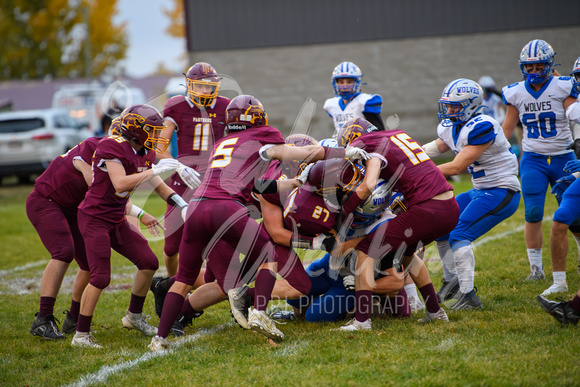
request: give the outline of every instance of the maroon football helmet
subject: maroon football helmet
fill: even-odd
[[[363,178],[361,170],[354,165],[349,159],[330,159],[316,162],[309,172],[308,178],[308,182],[311,186],[315,187],[318,194],[324,197],[339,196],[338,193],[347,194],[354,190],[359,185]]]
[[[114,119],[113,119],[109,128],[109,135],[121,135],[121,117],[119,116]]]
[[[164,128],[165,129],[164,121],[159,111],[152,106],[143,104],[144,105],[135,105],[128,108],[123,111],[120,116],[120,130],[122,135],[127,137],[139,145],[151,150],[161,153],[165,152],[169,144],[169,140],[158,136]]]
[[[268,123],[268,117],[260,101],[251,95],[240,95],[233,98],[228,105],[226,109],[226,125],[228,130],[231,131],[244,130],[256,126],[266,126]]]
[[[187,92],[188,99],[197,106],[210,106],[217,96],[220,84],[220,80],[215,69],[210,64],[203,62],[199,62],[190,67],[186,74]]]
[[[286,137],[285,142],[287,145],[300,147],[304,146],[313,145],[319,145],[318,141],[312,137],[308,135],[302,134],[294,134]],[[286,173],[289,176],[296,176],[305,168],[307,164],[302,160],[285,160],[283,163],[287,170]]]
[[[377,127],[372,124],[366,120],[362,118],[355,118],[357,119],[352,119],[343,124],[338,133],[337,138],[338,145],[342,147],[346,147],[348,145],[354,140],[363,134],[366,133],[378,130]]]

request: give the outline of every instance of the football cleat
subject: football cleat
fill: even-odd
[[[451,309],[455,311],[460,310],[465,310],[481,308],[482,306],[482,302],[476,294],[478,288],[475,288],[468,293],[464,293],[458,292],[458,300]]]
[[[454,280],[448,281],[443,280],[443,285],[437,293],[437,297],[439,304],[441,304],[448,300],[455,299],[459,296],[459,281],[457,277]]]
[[[152,326],[145,321],[151,317],[149,316],[145,316],[141,313],[136,314],[131,312],[127,311],[125,316],[122,318],[123,327],[129,330],[134,329],[139,331],[148,336],[153,336],[157,335],[158,330],[156,327]]]
[[[545,277],[544,270],[536,265],[532,265],[531,268],[531,272],[529,276],[524,280],[528,281],[532,281],[543,280]]]
[[[56,324],[55,318],[52,314],[42,317],[36,312],[35,317],[29,332],[35,336],[39,336],[47,340],[57,340],[66,338],[66,335],[61,332]]]
[[[554,283],[547,289],[542,292],[541,295],[545,297],[546,296],[556,293],[564,292],[568,292],[568,288],[567,284],[556,284]]]
[[[279,330],[277,328],[274,321],[269,317],[267,315],[264,311],[260,311],[252,308],[249,314],[248,325],[251,330],[262,334],[268,338],[274,340],[284,340],[284,334]]]
[[[151,342],[148,346],[149,349],[153,352],[159,352],[168,350],[170,345],[168,340],[157,335],[153,337]]]
[[[198,317],[202,315],[203,311],[199,312],[194,315],[189,317],[190,318],[183,316],[185,315],[181,314],[179,316],[173,325],[170,331],[170,333],[174,336],[182,336],[186,333],[184,331],[186,327],[192,324],[193,319]]]
[[[170,277],[154,277],[151,282],[150,289],[154,295],[155,307],[155,311],[159,318],[161,315],[165,298],[171,286]]]
[[[94,348],[98,349],[103,347],[101,345],[97,344],[95,337],[89,332],[76,332],[76,333],[73,338],[71,344],[73,346],[83,347]]]
[[[67,333],[67,334],[74,333],[76,330],[77,324],[77,320],[71,317],[70,313],[67,309],[67,311],[63,311],[63,314],[67,314],[66,315],[65,319],[62,325],[62,332]]]
[[[580,319],[580,312],[576,312],[572,307],[570,302],[559,302],[551,301],[545,298],[541,295],[537,295],[537,300],[544,310],[551,315],[562,324],[571,324],[576,325]]]
[[[249,309],[251,305],[251,297],[246,293],[247,286],[243,286],[241,287],[228,290],[228,298],[232,315],[236,321],[242,328],[246,329],[250,329],[248,322]]]
[[[370,318],[363,322],[359,322],[359,321],[355,319],[351,319],[348,323],[337,329],[335,330],[346,331],[356,331],[367,330],[367,331],[372,329],[372,322]]]
[[[440,308],[438,312],[432,313],[426,311],[425,317],[422,318],[417,321],[420,323],[429,323],[438,320],[446,322],[449,322],[448,316],[443,308]]]

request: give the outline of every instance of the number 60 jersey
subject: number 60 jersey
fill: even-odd
[[[527,152],[532,152],[544,155],[558,155],[571,152],[565,148],[573,142],[562,102],[569,96],[578,97],[578,93],[574,91],[569,77],[563,77],[551,76],[539,91],[534,91],[526,81],[518,82],[504,87],[502,91],[504,102],[515,107],[519,112],[519,118],[523,125],[524,131],[522,142],[522,151]]]

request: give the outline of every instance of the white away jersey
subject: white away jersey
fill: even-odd
[[[578,97],[578,93],[572,90],[572,84],[569,77],[559,77],[551,76],[538,92],[534,91],[526,81],[515,83],[504,87],[502,91],[504,102],[514,106],[519,112],[519,117],[524,129],[522,143],[523,152],[532,152],[544,155],[558,155],[573,152],[565,148],[573,142],[563,105],[564,100],[569,96]]]
[[[336,138],[339,130],[344,123],[352,119],[359,118],[364,118],[363,113],[381,113],[382,97],[379,95],[374,95],[363,93],[361,93],[356,96],[346,105],[343,104],[341,97],[335,97],[326,100],[323,108],[333,120],[335,128],[335,131],[332,137]]]
[[[456,155],[468,145],[481,145],[494,141],[468,169],[472,177],[472,184],[475,189],[486,189],[499,187],[512,189],[520,192],[520,184],[518,178],[518,161],[498,122],[489,116],[481,114],[473,117],[464,124],[458,132],[451,124],[449,120],[445,120],[438,126],[437,131],[439,138],[445,142]]]

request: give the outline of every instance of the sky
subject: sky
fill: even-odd
[[[141,78],[150,74],[156,69],[159,62],[163,62],[166,68],[180,74],[184,71],[186,47],[185,39],[178,39],[170,36],[164,31],[170,22],[169,18],[163,13],[162,8],[171,8],[171,2],[164,0],[118,0],[119,13],[116,17],[117,22],[121,20],[125,22],[129,41],[129,46],[127,50],[127,58],[123,63],[126,70],[126,75],[136,78]]]

